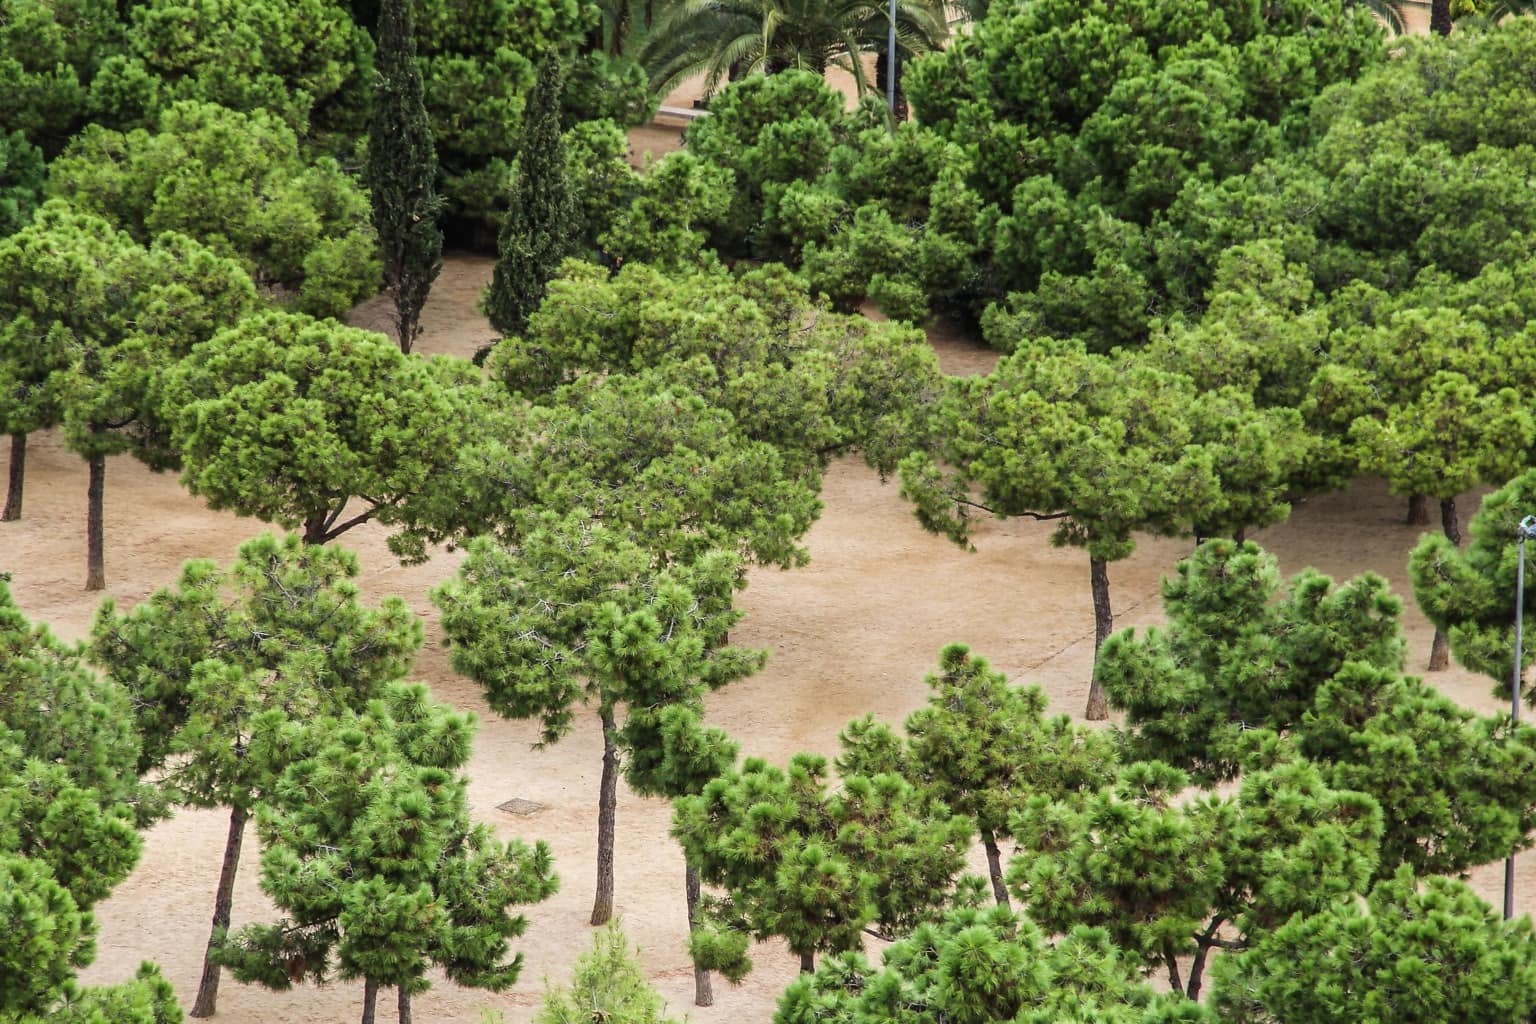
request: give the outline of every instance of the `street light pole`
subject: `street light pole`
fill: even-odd
[[[889,13],[887,67],[887,97],[888,107],[894,119],[895,114],[896,48],[897,0],[890,0]]]
[[[1536,516],[1526,516],[1519,524],[1517,530],[1517,569],[1513,664],[1511,684],[1511,709],[1512,727],[1519,725],[1520,715],[1523,658],[1523,609],[1525,550],[1526,540],[1536,536]],[[1512,852],[1506,860],[1505,869],[1503,914],[1505,921],[1513,918],[1515,858]]]

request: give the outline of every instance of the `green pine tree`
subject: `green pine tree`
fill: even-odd
[[[384,0],[380,8],[376,62],[379,78],[375,89],[366,179],[371,195],[373,219],[383,254],[385,288],[395,305],[397,337],[402,352],[409,353],[419,333],[419,318],[432,284],[442,267],[442,233],[436,219],[442,204],[434,189],[437,167],[433,135],[423,100],[423,84],[416,58],[412,0]]]
[[[177,587],[159,590],[128,613],[119,613],[110,599],[102,605],[93,630],[94,657],[131,691],[144,737],[143,769],[164,766],[165,785],[176,801],[190,806],[230,808],[229,828],[215,901],[213,928],[193,1016],[210,1016],[215,1012],[220,968],[210,957],[229,921],[246,819],[271,796],[278,775],[293,756],[297,722],[360,707],[408,671],[423,637],[422,626],[398,598],[386,599],[376,611],[362,606],[354,582],[359,570],[355,555],[338,548],[305,544],[292,535],[281,541],[267,535],[245,543],[228,573],[205,559],[186,563]]]
[[[574,251],[576,224],[576,209],[567,175],[567,164],[559,124],[562,80],[558,56],[551,53],[540,67],[538,80],[527,105],[516,161],[514,167],[506,217],[499,238],[499,256],[492,283],[483,300],[484,311],[501,336],[518,335],[542,300],[548,282],[555,276],[562,261]]]
[[[547,899],[557,887],[547,846],[498,841],[489,826],[470,822],[466,793],[469,779],[460,771],[469,756],[474,720],[431,700],[424,685],[391,685],[362,712],[315,720],[298,740],[303,752],[286,767],[257,819],[263,841],[262,888],[288,917],[275,924],[248,926],[226,937],[216,956],[239,978],[283,991],[306,979],[323,982],[331,975],[364,981],[363,1024],[373,1024],[378,989],[388,985],[397,988],[400,1024],[411,1024],[411,996],[428,988],[427,968],[438,965],[458,984],[500,992],[516,982],[522,967],[521,953],[508,957],[510,940],[523,934],[527,920],[511,908]]]

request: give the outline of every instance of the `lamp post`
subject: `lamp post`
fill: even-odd
[[[1511,684],[1511,710],[1512,726],[1519,724],[1520,716],[1523,651],[1523,607],[1525,552],[1525,544],[1528,539],[1536,538],[1536,516],[1528,516],[1520,521],[1517,530],[1517,569],[1513,664]],[[1512,852],[1506,860],[1505,871],[1503,916],[1506,921],[1513,918],[1515,858]]]
[[[889,5],[888,45],[887,62],[887,97],[888,107],[894,119],[895,113],[896,49],[897,0],[890,0]]]

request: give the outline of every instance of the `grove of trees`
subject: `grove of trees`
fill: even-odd
[[[356,986],[364,1024],[391,988],[400,1022],[438,981],[502,993],[525,971],[518,941],[562,883],[548,846],[474,820],[467,769],[475,731],[529,719],[541,747],[595,729],[595,944],[533,1019],[661,1022],[666,1012],[618,925],[621,791],[670,802],[697,1005],[786,948],[800,966],[773,1019],[800,1022],[1510,1022],[1536,1013],[1536,932],[1495,915],[1464,878],[1536,843],[1536,730],[1506,713],[1481,714],[1409,672],[1402,602],[1375,573],[1340,582],[1310,568],[1288,578],[1250,535],[1360,475],[1378,476],[1425,534],[1407,568],[1415,600],[1436,629],[1427,671],[1457,663],[1506,689],[1536,658],[1536,568],[1528,578],[1529,651],[1512,659],[1517,524],[1536,509],[1536,203],[1536,21],[1502,4],[1435,5],[1431,38],[1390,38],[1370,3],[1045,0],[963,6],[900,0],[892,67],[884,4],[667,0],[199,0],[0,0],[0,427],[11,441],[0,541],[25,513],[28,439],[51,430],[87,464],[85,589],[106,588],[106,466],[125,452],[217,508],[293,531],[246,541],[228,567],[197,558],[139,602],[104,601],[83,645],[33,624],[0,582],[0,1024],[179,1021],[177,992],[153,963],[118,985],[86,986],[99,904],[135,869],[147,829],[182,807],[229,811],[194,1017],[215,1016],[221,976],[274,989],[336,981]],[[898,725],[875,707],[843,728],[838,751],[803,749],[780,764],[709,716],[723,687],[773,707],[760,675],[772,652],[740,644],[738,595],[759,570],[804,567],[832,461],[857,455],[926,528],[966,548],[1010,516],[1052,523],[1050,543],[1082,550],[1094,620],[1085,725],[960,641],[942,646],[922,705]],[[413,351],[446,244],[496,253],[482,308],[493,332],[473,360]],[[397,597],[363,600],[360,559],[341,546],[367,523],[386,528],[394,557],[440,569],[426,622]],[[1183,540],[1149,625],[1118,629],[1110,575],[1149,536]],[[687,76],[702,76],[705,106],[673,154],[632,167],[625,135]],[[496,718],[482,724],[410,679],[429,629]],[[922,328],[939,315],[1002,353],[987,374],[945,375]],[[234,928],[235,881],[249,831],[274,913]],[[394,339],[340,319],[382,289]],[[828,84],[836,66],[853,75],[855,98]],[[1464,526],[1462,495],[1491,490]],[[902,103],[865,96],[894,77]]]

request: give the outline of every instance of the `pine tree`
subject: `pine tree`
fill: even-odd
[[[1257,941],[1245,954],[1220,958],[1215,967],[1215,1010],[1230,1024],[1331,1024],[1342,1019],[1372,1024],[1493,1024],[1529,1019],[1536,1006],[1536,940],[1528,917],[1505,922],[1463,882],[1441,877],[1418,879],[1406,868],[1377,884],[1364,903],[1355,897],[1335,901],[1316,913],[1291,919]]]
[[[263,841],[262,888],[289,917],[275,924],[249,926],[224,938],[216,956],[240,978],[283,991],[306,978],[323,983],[333,971],[341,978],[364,980],[363,1024],[372,1024],[379,988],[397,988],[400,1024],[411,1023],[411,996],[428,988],[427,968],[439,965],[455,983],[499,992],[515,983],[522,967],[521,953],[508,958],[510,940],[523,934],[527,921],[510,908],[547,899],[557,887],[547,846],[498,841],[489,826],[470,822],[466,794],[469,779],[459,771],[468,759],[474,720],[431,700],[424,685],[390,685],[362,712],[314,720],[297,742],[303,752],[286,767],[257,819]]]
[[[705,882],[724,888],[728,899],[709,904],[710,927],[691,937],[693,957],[737,980],[749,970],[746,937],[782,937],[806,974],[814,970],[814,955],[858,949],[868,927],[888,936],[904,933],[949,901],[955,891],[971,829],[970,822],[925,799],[897,774],[849,775],[834,787],[826,757],[804,753],[793,756],[786,771],[756,758],[710,782],[699,795],[674,800],[673,832]]]
[[[443,631],[453,644],[453,667],[484,684],[491,707],[512,717],[541,719],[544,743],[557,741],[571,729],[577,705],[592,705],[602,726],[603,758],[599,792],[598,873],[591,924],[606,924],[613,908],[615,823],[620,752],[632,753],[630,773],[645,791],[670,795],[703,785],[678,757],[668,757],[668,731],[686,723],[664,721],[663,712],[672,705],[701,713],[703,693],[758,670],[765,655],[722,645],[725,634],[740,617],[730,603],[741,565],[732,553],[709,552],[658,570],[651,553],[621,532],[577,515],[561,518],[550,514],[512,552],[485,539],[474,543],[457,577],[432,595],[443,612]],[[708,775],[715,759],[706,757],[703,772]],[[712,749],[718,737],[705,737]]]
[[[294,535],[280,541],[268,534],[243,545],[229,573],[203,559],[186,563],[177,587],[161,589],[127,613],[119,613],[109,599],[99,611],[93,632],[94,657],[132,692],[145,742],[141,768],[165,766],[165,785],[178,802],[197,807],[228,807],[231,814],[213,915],[213,932],[192,1016],[211,1016],[215,1009],[220,969],[211,955],[230,919],[234,885],[247,819],[269,797],[284,764],[293,758],[296,727],[307,719],[361,706],[408,671],[423,638],[422,626],[398,598],[386,599],[377,611],[362,606],[354,582],[359,570],[355,556],[338,548],[304,544]]]
[[[534,1018],[534,1024],[590,1024],[595,1020],[606,1024],[674,1024],[665,1014],[665,1001],[648,982],[636,954],[618,923],[611,923],[594,934],[592,949],[579,956],[573,971],[570,986],[548,990]]]
[[[840,773],[872,775],[882,771],[897,771],[914,784],[924,795],[975,821],[987,858],[996,903],[1007,904],[999,839],[1010,835],[1010,814],[1030,797],[1041,793],[1057,800],[1080,790],[1094,790],[1112,781],[1119,767],[1114,744],[1106,733],[1073,725],[1067,716],[1044,717],[1048,697],[1039,687],[1015,688],[983,658],[973,656],[964,644],[951,644],[940,653],[940,673],[925,678],[931,692],[927,706],[912,713],[905,721],[906,743],[871,715],[850,724],[843,734],[844,753],[837,762]]]
[[[526,106],[505,220],[499,238],[499,256],[492,283],[483,300],[484,311],[501,336],[519,335],[544,296],[547,284],[556,274],[562,261],[574,251],[577,214],[567,176],[566,159],[559,126],[562,79],[558,55],[550,54],[540,67],[538,80]]]
[[[419,318],[432,284],[442,267],[442,233],[436,220],[442,204],[434,189],[437,167],[433,136],[424,104],[422,78],[416,59],[412,0],[386,0],[380,5],[376,62],[379,78],[375,89],[366,179],[371,193],[373,220],[383,254],[385,288],[395,305],[397,337],[402,352],[409,353],[420,330]]]

